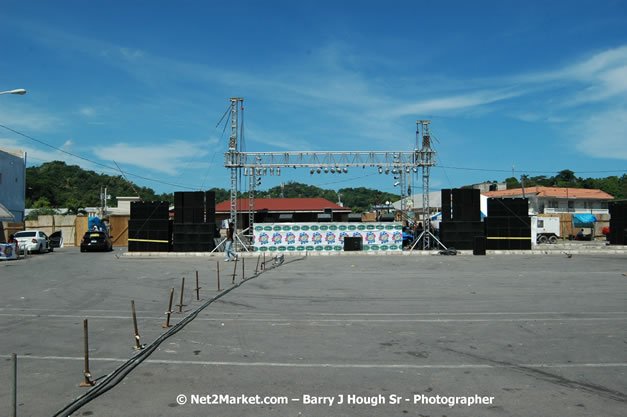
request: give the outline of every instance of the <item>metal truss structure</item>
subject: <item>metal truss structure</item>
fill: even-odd
[[[280,169],[293,168],[310,168],[312,173],[316,172],[347,173],[350,167],[376,167],[380,173],[393,173],[396,181],[395,186],[400,186],[401,204],[401,212],[406,220],[407,202],[407,179],[412,172],[417,172],[422,167],[423,187],[423,222],[425,229],[430,222],[429,209],[429,168],[435,165],[435,151],[430,148],[428,129],[429,121],[417,121],[423,129],[423,146],[418,150],[418,143],[413,151],[302,151],[280,152],[239,152],[238,148],[239,106],[243,102],[243,98],[231,98],[231,135],[229,141],[229,151],[224,154],[224,167],[230,169],[230,217],[234,224],[234,230],[237,230],[238,205],[237,188],[240,169],[249,179],[249,202],[248,207],[250,232],[254,221],[254,189],[261,177],[267,175],[280,174]],[[430,242],[427,237],[423,243],[427,249]]]

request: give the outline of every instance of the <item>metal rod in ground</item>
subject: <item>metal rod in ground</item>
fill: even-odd
[[[177,306],[179,307],[179,309],[178,313],[183,313],[183,311],[182,309],[184,305],[183,303],[184,291],[185,279],[183,276],[182,280],[180,298],[180,302]]]
[[[144,345],[140,345],[140,336],[138,330],[136,314],[134,300],[131,300],[132,315],[133,319],[135,338],[135,349],[138,350],[143,349]]]
[[[216,267],[217,277],[217,291],[221,291],[220,284],[220,274],[219,261],[216,261],[217,269]]]
[[[245,258],[242,258],[242,281],[246,280],[245,279]]]
[[[196,281],[196,289],[195,287],[196,295],[196,300],[199,301],[200,301],[199,294],[199,289],[200,291],[201,287],[199,287],[199,282],[198,271],[196,271],[196,277],[195,275]]]
[[[11,399],[11,417],[17,417],[17,354],[12,352],[12,376]]]
[[[258,258],[255,270],[255,276],[258,272],[258,271],[261,255],[259,255]]]
[[[171,288],[171,292],[170,293],[168,309],[165,314],[166,314],[166,321],[162,327],[167,328],[171,327],[170,323],[170,319],[172,311],[172,307],[174,291],[174,288]]]
[[[80,383],[79,387],[89,387],[94,386],[95,382],[91,380],[91,374],[89,368],[89,354],[88,331],[88,320],[84,318],[84,380]]]
[[[264,251],[263,257],[262,270],[265,270],[266,262],[266,255]]]
[[[235,284],[235,279],[236,275],[237,265],[238,259],[236,258],[234,262],[234,268],[232,278],[232,284]]]

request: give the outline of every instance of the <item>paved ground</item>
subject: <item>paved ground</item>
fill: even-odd
[[[72,414],[78,416],[450,416],[624,416],[627,404],[627,257],[622,255],[580,256],[516,256],[455,257],[435,256],[405,257],[312,257],[302,260],[288,259],[285,264],[239,286],[209,306],[184,329],[161,344],[159,349],[117,386]],[[33,256],[25,260],[0,263],[0,381],[10,381],[10,352],[19,354],[19,416],[50,416],[86,390],[77,386],[82,380],[82,319],[89,318],[92,374],[98,377],[108,374],[134,354],[130,299],[136,300],[142,344],[151,342],[161,334],[170,287],[179,288],[181,276],[186,276],[185,309],[187,314],[202,304],[191,296],[194,272],[199,271],[204,301],[216,295],[215,258],[134,259],[108,253],[80,253],[74,248],[65,248],[50,254]],[[286,397],[287,405],[190,404],[194,400],[237,401],[240,396]],[[437,401],[438,397],[470,397],[494,397],[490,404],[449,406],[421,404],[421,400]],[[0,383],[0,415],[9,415],[9,383]],[[223,287],[229,287],[233,264],[220,261]],[[331,397],[333,406],[304,404],[308,396]],[[250,257],[245,261],[249,277],[256,263]],[[177,405],[178,394],[186,395],[186,405]],[[173,324],[184,315],[174,314]]]

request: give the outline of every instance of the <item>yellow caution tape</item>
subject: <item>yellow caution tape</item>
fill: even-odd
[[[532,238],[530,237],[487,237],[487,239],[496,240],[527,240]]]
[[[165,243],[169,243],[169,241],[165,240],[157,240],[139,239],[135,239],[129,238],[128,241],[145,242]]]

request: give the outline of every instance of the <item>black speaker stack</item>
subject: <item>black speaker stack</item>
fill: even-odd
[[[129,252],[169,252],[171,245],[171,223],[169,220],[169,203],[166,201],[139,201],[135,202],[131,202],[131,216],[128,225],[128,248]]]
[[[487,249],[492,250],[530,250],[532,245],[531,232],[531,221],[528,211],[528,199],[524,198],[489,198],[487,207],[488,209],[488,216],[485,220],[485,227],[487,242]]]
[[[617,201],[615,202],[609,202],[608,205],[610,217],[610,226],[609,241],[611,245],[625,245],[625,237],[627,233],[627,201]]]
[[[444,189],[441,191],[442,211],[442,220],[440,224],[440,238],[443,244],[448,247],[458,249],[474,249],[475,245],[475,238],[485,236],[484,224],[481,222],[480,201],[480,193],[478,189]]]
[[[361,251],[362,249],[363,241],[361,237],[353,237],[345,236],[344,239],[344,251]]]
[[[207,252],[213,250],[215,246],[214,238],[216,237],[215,210],[215,193],[212,191],[200,192],[175,192],[175,197],[173,250],[176,252]]]

